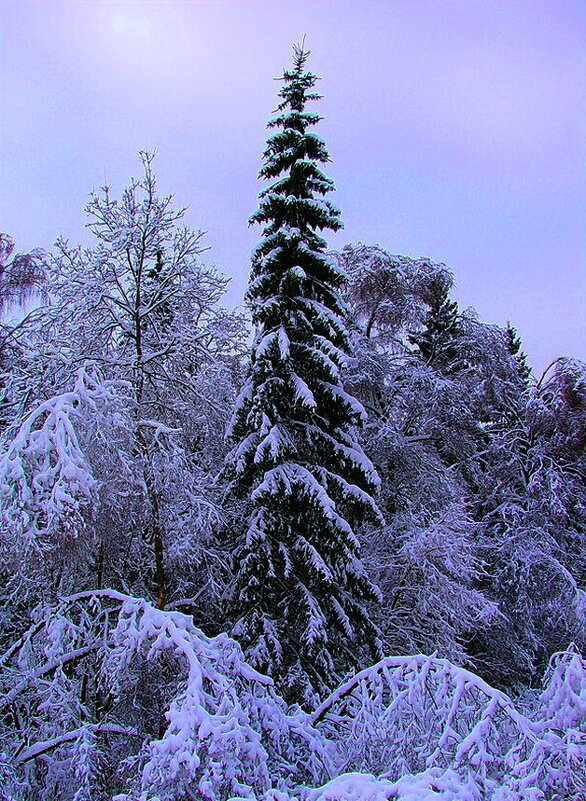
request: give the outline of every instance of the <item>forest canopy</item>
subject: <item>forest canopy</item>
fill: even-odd
[[[453,300],[454,275],[445,263],[389,253],[375,244],[353,243],[336,252],[328,248],[327,233],[342,228],[342,213],[330,199],[335,186],[326,173],[330,153],[318,133],[316,77],[307,67],[308,51],[296,45],[292,66],[284,71],[259,176],[264,183],[251,223],[262,226],[252,260],[245,312],[222,307],[228,279],[204,260],[205,235],[184,224],[185,209],[158,192],[153,152],[140,152],[141,172],[117,198],[107,185],[92,193],[85,210],[93,242],[85,248],[60,237],[51,252],[16,253],[9,234],[0,235],[0,626],[0,800],[5,801],[255,801],[416,801],[566,801],[586,795],[586,364],[561,356],[539,377],[532,375],[516,328],[488,324]]]

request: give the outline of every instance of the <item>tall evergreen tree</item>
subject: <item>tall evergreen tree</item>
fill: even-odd
[[[308,129],[322,119],[317,113],[305,111],[307,101],[320,99],[313,89],[318,77],[304,70],[308,52],[296,45],[292,70],[284,72],[277,114],[267,125],[277,130],[268,140],[259,177],[273,182],[260,193],[260,207],[250,221],[264,224],[262,239],[252,256],[251,280],[248,291],[256,333],[248,379],[238,401],[229,432],[234,445],[227,462],[235,493],[249,501],[247,523],[235,547],[236,578],[232,609],[237,618],[234,631],[255,666],[273,675],[288,698],[300,699],[333,683],[338,673],[356,663],[361,644],[377,651],[377,636],[364,604],[379,597],[361,565],[355,528],[365,521],[380,522],[380,514],[372,496],[379,484],[376,472],[356,441],[355,430],[365,416],[363,408],[342,386],[340,371],[349,347],[345,321],[347,310],[338,293],[347,279],[326,254],[326,243],[317,230],[341,228],[340,212],[323,197],[334,188],[319,166],[331,159],[322,140]]]

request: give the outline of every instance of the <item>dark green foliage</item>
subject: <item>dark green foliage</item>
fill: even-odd
[[[519,376],[523,382],[528,383],[531,375],[531,370],[527,363],[527,359],[525,354],[521,349],[522,343],[515,327],[509,322],[506,327],[507,347],[509,354],[513,356],[518,366]]]
[[[364,644],[376,651],[376,634],[363,603],[378,598],[361,565],[355,529],[361,523],[381,519],[372,497],[379,478],[355,440],[354,429],[365,417],[361,405],[343,390],[339,373],[349,346],[345,323],[346,308],[338,294],[346,278],[325,253],[326,243],[317,230],[341,228],[338,210],[322,197],[333,189],[333,183],[318,166],[330,160],[323,141],[306,130],[320,120],[319,114],[304,112],[306,101],[319,98],[312,90],[317,77],[304,70],[308,52],[296,47],[293,69],[284,73],[278,115],[268,125],[279,130],[269,138],[260,177],[276,180],[260,194],[260,206],[250,222],[265,223],[262,240],[254,252],[248,297],[257,331],[248,379],[236,408],[230,433],[235,445],[227,461],[235,494],[250,501],[247,529],[239,535],[234,563],[236,575],[231,607],[237,620],[234,630],[255,666],[273,675],[289,698],[301,699],[334,683],[339,672],[356,663]]]
[[[416,345],[423,359],[429,366],[446,375],[453,374],[466,367],[466,362],[462,350],[462,332],[460,324],[457,303],[449,299],[449,289],[441,286],[432,302],[422,331],[410,334],[409,340]]]

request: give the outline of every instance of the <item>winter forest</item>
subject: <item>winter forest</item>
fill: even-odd
[[[94,244],[86,248],[60,237],[51,251],[19,252],[8,231],[0,237],[0,684],[0,799],[4,801],[547,801],[586,800],[586,364],[560,357],[538,376],[531,373],[517,329],[488,324],[453,300],[454,275],[445,263],[396,255],[362,242],[332,251],[327,234],[342,228],[343,213],[333,204],[327,145],[320,136],[319,91],[307,49],[298,44],[280,80],[261,165],[258,206],[250,221],[258,233],[243,312],[223,306],[228,279],[205,261],[206,236],[183,225],[185,199],[162,196],[157,190],[155,153],[143,150],[129,186],[118,196],[105,186],[92,193],[84,213]]]

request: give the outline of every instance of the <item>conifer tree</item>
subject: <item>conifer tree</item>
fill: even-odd
[[[461,343],[462,333],[459,318],[457,302],[450,300],[448,287],[442,287],[434,299],[424,322],[424,327],[422,331],[411,334],[409,338],[412,343],[416,345],[425,362],[442,374],[449,375],[456,372],[466,366],[466,361],[463,356]]]
[[[507,352],[513,357],[518,368],[519,377],[524,384],[528,384],[531,374],[531,370],[527,363],[527,359],[526,355],[522,349],[522,342],[515,327],[509,322],[507,322],[506,331]]]
[[[234,492],[249,501],[247,522],[235,547],[236,578],[231,611],[238,618],[233,632],[243,644],[250,662],[274,676],[287,698],[299,700],[332,684],[339,673],[355,663],[363,644],[377,651],[377,636],[364,605],[379,596],[361,566],[356,530],[363,521],[380,522],[380,514],[372,496],[379,484],[376,472],[356,441],[355,429],[366,416],[362,407],[342,386],[340,371],[349,347],[345,322],[346,308],[338,293],[347,279],[326,254],[326,243],[318,231],[341,228],[340,212],[323,197],[333,189],[333,182],[323,174],[320,165],[330,160],[324,142],[310,130],[322,117],[304,110],[307,102],[321,97],[312,90],[318,78],[304,69],[309,52],[295,45],[293,69],[284,72],[277,114],[267,125],[277,130],[268,140],[259,177],[273,182],[260,193],[260,206],[250,222],[264,224],[261,242],[253,253],[248,296],[256,332],[248,378],[236,406],[229,432],[234,446],[226,461]]]

